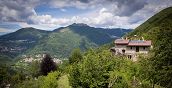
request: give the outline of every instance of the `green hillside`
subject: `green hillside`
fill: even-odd
[[[11,58],[5,55],[1,55],[0,53],[0,62],[1,66],[3,64],[9,64],[13,62]]]
[[[28,49],[34,46],[37,42],[39,40],[45,36],[49,34],[49,31],[46,31],[33,28],[29,27],[31,28],[23,28],[18,30],[18,31],[11,33],[1,36],[0,37],[0,53],[4,55],[6,55],[13,58],[22,53]]]
[[[69,55],[71,51],[75,48],[87,49],[88,48],[94,47],[98,46],[94,43],[90,42],[89,41],[86,37],[82,36],[79,35],[75,33],[68,28],[64,28],[66,29],[62,29],[60,32],[56,32],[52,33],[47,37],[39,41],[39,43],[32,49],[28,51],[28,54],[39,54],[48,53],[52,55],[55,55],[59,57],[63,57]]]
[[[52,31],[47,31],[36,29],[31,27],[27,28],[23,28],[18,30],[15,32],[0,36],[0,49],[1,55],[5,55],[10,57],[12,58],[16,58],[16,56],[25,55],[23,54],[31,55],[47,53],[54,55],[52,56],[57,56],[58,58],[65,57],[69,56],[70,52],[74,49],[76,48],[80,48],[83,51],[88,49],[89,48],[97,47],[98,46],[108,43],[112,42],[113,40],[122,36],[131,31],[131,29],[122,29],[118,28],[114,29],[94,28],[82,23],[75,23],[66,27],[62,27],[54,30]]]
[[[48,53],[54,56],[55,57],[60,58],[64,58],[68,57],[72,50],[76,48],[80,48],[83,52],[84,51],[90,48],[94,48],[104,44],[112,42],[112,41],[116,38],[111,36],[115,35],[119,37],[115,37],[117,38],[120,37],[126,33],[127,33],[132,30],[117,29],[113,29],[109,30],[107,29],[97,28],[91,27],[85,24],[79,24],[73,23],[75,24],[69,25],[69,26],[56,29],[46,37],[43,39],[41,39],[35,47],[30,49],[25,53],[28,55],[34,55],[39,54]],[[114,33],[115,34],[110,34],[110,33]]]
[[[39,39],[46,35],[48,35],[46,34],[50,32],[48,31],[46,31],[37,29],[30,27],[26,28],[24,28],[20,29],[15,32],[4,35],[0,37],[1,40],[34,40],[34,41]]]
[[[160,26],[165,25],[172,25],[172,7],[168,7],[170,8],[167,8],[161,11],[155,15],[150,18],[145,22],[139,26],[132,32],[127,35],[127,36],[132,37],[135,35],[137,35],[139,38],[144,37],[146,39],[152,39],[153,41],[152,37],[153,39],[152,35],[153,37],[155,31],[156,32],[159,28]]]

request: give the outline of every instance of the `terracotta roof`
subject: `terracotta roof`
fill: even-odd
[[[139,40],[131,40],[128,44],[128,46],[151,46],[151,41],[147,41]]]
[[[115,44],[128,44],[129,42],[129,40],[120,39],[116,39],[115,42]]]
[[[117,44],[127,44],[129,46],[151,46],[151,41],[139,40],[130,40],[120,39],[116,39],[114,43]]]

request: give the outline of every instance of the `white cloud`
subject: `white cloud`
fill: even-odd
[[[44,27],[49,26],[47,27],[53,28],[59,26],[66,26],[73,23],[85,23],[92,26],[97,27],[112,27],[129,28],[134,28],[139,24],[132,24],[132,26],[129,22],[129,17],[124,16],[120,17],[122,16],[117,16],[113,15],[113,13],[105,8],[100,9],[98,12],[95,13],[98,13],[97,16],[89,15],[86,17],[78,16],[74,16],[70,18],[55,18],[50,15],[39,15],[41,16],[37,15],[31,16],[30,19],[31,20],[35,23],[33,24],[42,25]],[[33,26],[36,27],[41,27],[39,26]],[[26,25],[29,26],[31,25]]]
[[[14,30],[10,30],[5,28],[0,28],[0,32],[1,32],[5,33],[14,32]]]
[[[54,26],[47,24],[29,24],[25,22],[20,22],[16,23],[20,26],[22,27],[20,28],[32,27],[43,30],[53,30],[61,26],[59,25]]]
[[[100,2],[103,2],[99,0],[49,0],[48,4],[55,8],[71,7],[75,7],[81,9],[94,8],[98,6],[100,6]],[[102,1],[104,2],[105,0]]]
[[[0,21],[5,22],[16,22],[22,27],[28,27],[30,26],[43,29],[50,29],[61,26],[65,26],[74,23],[85,23],[92,26],[99,27],[111,27],[130,28],[134,28],[141,24],[142,23],[150,17],[154,15],[154,14],[167,7],[172,6],[172,0],[121,0],[0,0]],[[70,18],[70,13],[68,18],[57,18],[53,17],[50,15],[46,14],[42,15],[38,15],[35,11],[35,7],[42,4],[46,4],[51,7],[54,8],[58,8],[65,13],[67,9],[64,9],[64,7],[73,7],[81,9],[91,9],[91,11],[83,15],[81,15],[77,16],[78,14],[75,16],[71,17]]]
[[[53,27],[53,26],[66,24],[67,23],[69,22],[69,19],[63,18],[54,18],[50,15],[39,15],[41,16],[37,15],[33,15],[35,16],[31,16],[30,19],[31,20],[35,23],[33,24],[39,24],[39,25],[43,24],[47,25],[46,24]]]
[[[34,9],[34,7],[38,5],[38,0],[33,0],[35,1],[31,0],[26,0],[28,1],[20,0],[7,0],[9,1],[5,0],[0,0],[0,21],[7,22],[16,22],[27,21],[29,16],[33,15],[35,14]]]

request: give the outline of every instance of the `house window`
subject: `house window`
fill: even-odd
[[[125,50],[123,48],[122,53],[125,54]]]
[[[139,46],[136,46],[136,52],[139,52]]]
[[[143,49],[144,50],[147,48],[144,46]]]
[[[131,59],[133,57],[130,55],[128,55],[128,58]]]

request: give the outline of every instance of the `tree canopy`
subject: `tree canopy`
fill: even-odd
[[[152,69],[154,72],[153,76],[151,77],[153,77],[156,84],[159,84],[165,87],[166,87],[170,88],[172,85],[172,26],[167,23],[169,22],[164,23],[160,28],[159,26],[159,29],[157,31],[155,38],[156,38],[155,41],[156,39],[154,46],[153,52],[153,56],[151,58],[151,63]]]

